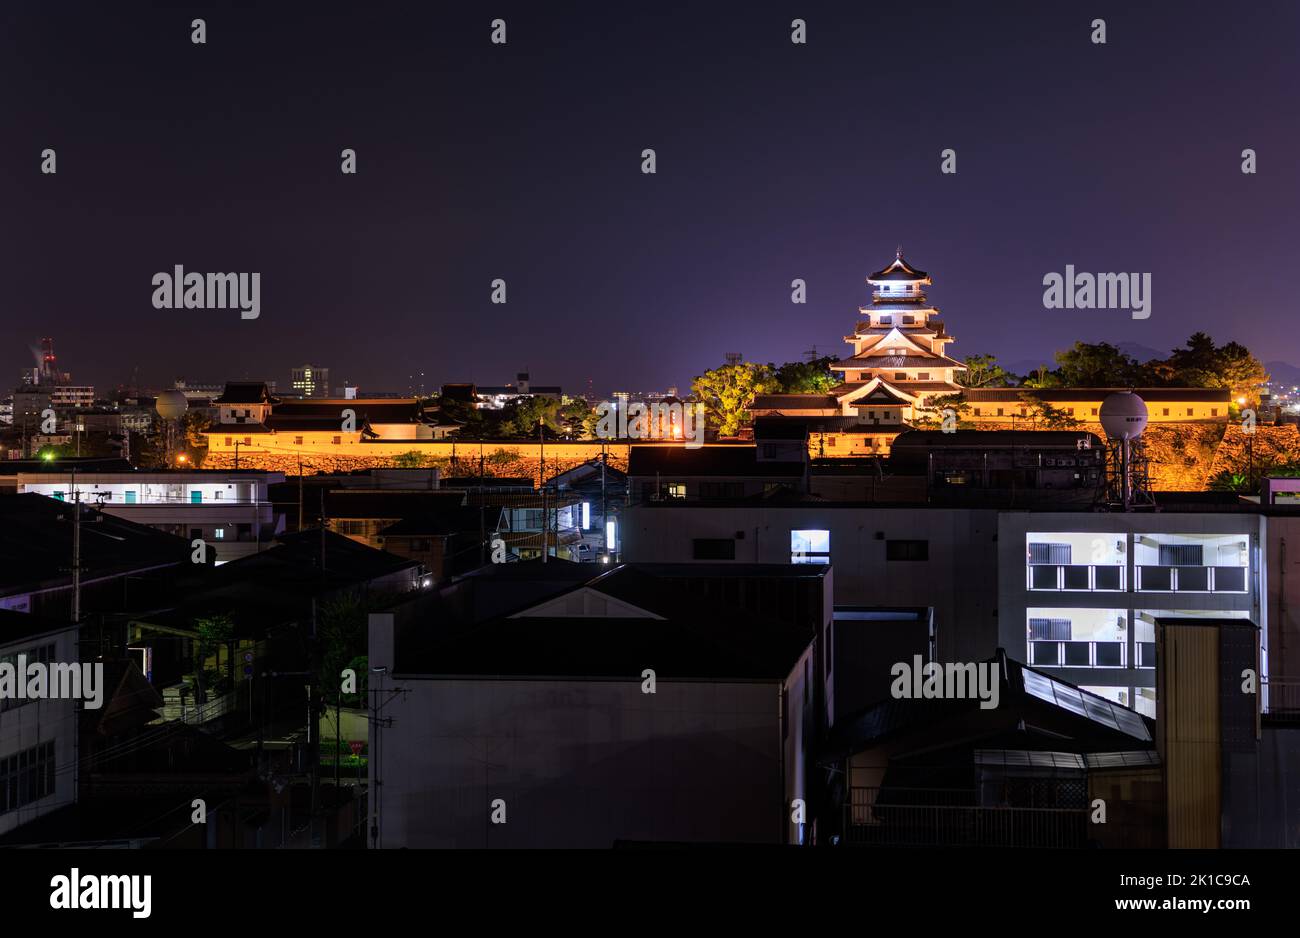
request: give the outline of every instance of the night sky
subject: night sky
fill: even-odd
[[[287,385],[291,366],[309,361],[369,390],[406,390],[414,373],[431,389],[448,380],[504,384],[519,370],[571,392],[681,388],[729,351],[776,362],[841,351],[869,291],[863,276],[891,261],[896,247],[935,278],[930,294],[956,339],[951,354],[996,353],[1006,364],[1044,357],[1078,339],[1171,348],[1197,329],[1248,344],[1261,359],[1300,362],[1293,298],[1300,191],[1300,3],[957,3],[493,3],[142,4],[5,2],[0,19],[0,387],[15,382],[40,335],[54,335],[62,368],[105,389],[138,373],[142,384],[265,376]],[[1044,310],[1042,277],[1071,263],[1079,270],[1151,272],[1152,317],[1135,322],[1126,311]],[[244,322],[236,310],[154,310],[150,278],[181,263],[188,271],[261,272],[262,315]],[[792,18],[808,20],[808,45],[790,44]],[[42,148],[57,149],[58,175],[40,174]],[[790,304],[792,278],[808,281],[808,305]],[[357,150],[358,175],[340,174],[342,148]],[[494,17],[507,19],[508,44],[488,42]],[[940,174],[940,150],[957,150],[957,175]],[[207,19],[207,45],[190,43],[192,18]],[[1244,147],[1258,151],[1258,175],[1240,172]],[[490,282],[507,280],[507,305],[490,303]],[[640,173],[644,147],[657,150],[658,174]],[[1106,19],[1107,45],[1090,42],[1093,18]]]

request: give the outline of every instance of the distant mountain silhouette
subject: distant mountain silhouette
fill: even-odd
[[[1126,353],[1140,363],[1144,363],[1156,359],[1164,359],[1169,357],[1171,351],[1163,351],[1134,342],[1121,342],[1116,344],[1117,348]]]
[[[1295,386],[1300,386],[1300,367],[1281,361],[1272,361],[1265,363],[1265,370],[1269,373],[1271,382],[1276,385]]]
[[[1004,369],[1018,375],[1024,376],[1036,371],[1039,367],[1045,365],[1049,370],[1056,367],[1054,353],[1049,353],[1037,359],[1022,359],[1010,362],[1000,363]],[[1117,348],[1126,353],[1141,364],[1151,360],[1167,358],[1171,353],[1133,342],[1115,343]]]

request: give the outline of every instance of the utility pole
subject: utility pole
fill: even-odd
[[[602,439],[601,492],[601,505],[602,543],[604,547],[604,554],[611,562],[608,539],[608,532],[609,528],[606,486],[607,442]]]
[[[80,599],[81,587],[81,522],[80,501],[76,481],[76,465],[72,469],[72,493],[74,517],[73,522],[73,555],[72,582],[73,588],[71,617],[74,624],[79,624],[81,619]]]
[[[240,444],[239,440],[235,440],[234,443],[235,452],[234,463],[234,468],[237,472],[239,468],[239,448]]]
[[[298,460],[298,474],[299,478],[298,493],[298,523],[297,527],[298,531],[302,531],[304,526],[303,483],[303,476],[301,454],[299,453],[297,458]]]
[[[544,420],[539,416],[539,486],[542,496],[543,523],[542,528],[542,563],[546,563],[548,558],[549,542],[549,521],[545,483],[544,436]]]
[[[309,701],[308,750],[312,765],[311,786],[311,818],[310,830],[313,841],[320,807],[319,792],[320,744],[319,735],[320,669],[322,662],[318,637],[317,612],[317,599],[313,596],[311,606],[311,667],[309,673]]]
[[[320,496],[320,547],[321,551],[320,558],[320,566],[323,576],[326,569],[326,535],[325,492],[322,486]]]

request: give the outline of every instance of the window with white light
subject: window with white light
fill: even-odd
[[[830,563],[830,538],[828,530],[806,529],[804,530],[791,530],[791,563],[806,563],[819,564]]]

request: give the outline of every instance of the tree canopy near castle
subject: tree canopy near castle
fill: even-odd
[[[1014,384],[1017,377],[999,366],[994,355],[972,355],[965,359],[966,370],[957,374],[954,379],[956,383],[966,388],[1006,387]]]
[[[760,365],[746,362],[730,363],[708,371],[693,380],[692,390],[697,400],[705,405],[707,426],[724,436],[735,436],[749,421],[748,409],[757,395],[779,392],[780,384],[776,377],[776,369],[771,365]]]
[[[705,404],[707,426],[723,436],[734,436],[750,422],[749,408],[758,395],[775,393],[798,394],[824,394],[843,382],[829,367],[836,361],[836,356],[825,356],[808,361],[763,365],[745,362],[724,365],[707,371],[693,380],[692,389],[695,398]]]
[[[1250,403],[1258,403],[1258,387],[1270,377],[1261,362],[1239,343],[1229,342],[1219,347],[1209,335],[1198,331],[1188,339],[1184,347],[1173,350],[1169,358],[1139,362],[1118,347],[1105,342],[1089,343],[1078,341],[1072,346],[1055,354],[1056,369],[1044,368],[1025,376],[1020,384],[1032,388],[1101,387],[1186,387],[1230,389],[1234,399],[1244,398]],[[1010,376],[997,365],[993,356],[973,356],[967,360],[968,372],[965,387],[999,387],[989,375]]]

